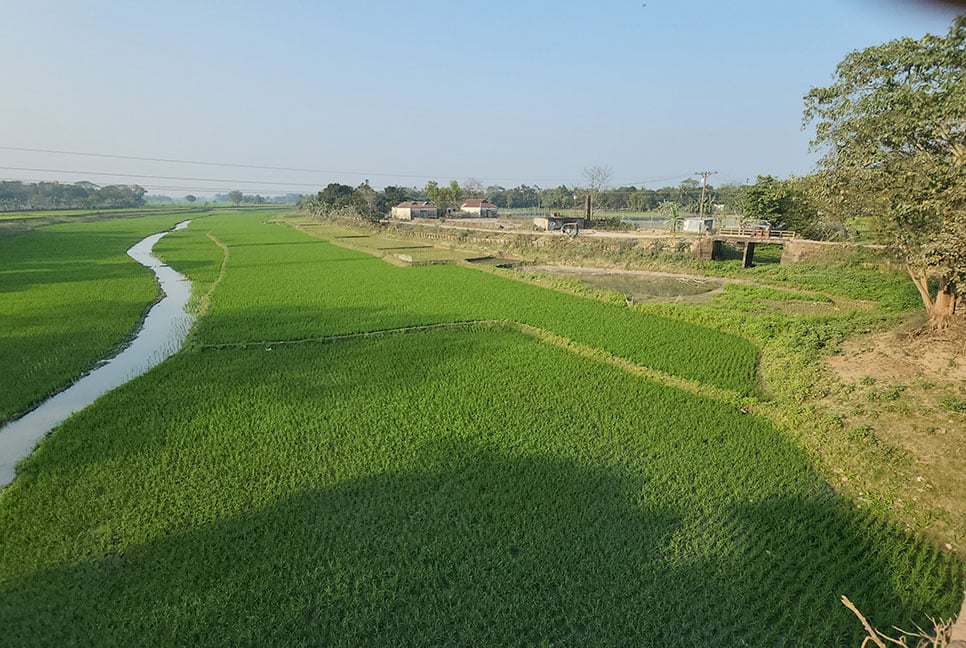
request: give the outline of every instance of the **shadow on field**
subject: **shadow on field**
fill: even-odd
[[[108,527],[94,530],[103,552],[97,559],[44,571],[4,585],[0,593],[0,645],[35,645],[506,645],[603,646],[858,645],[859,625],[837,600],[845,592],[878,624],[919,622],[920,601],[905,591],[904,577],[923,574],[923,563],[936,591],[946,591],[943,614],[958,606],[961,570],[933,552],[882,555],[873,546],[883,533],[897,533],[834,502],[786,499],[737,505],[722,543],[691,550],[702,559],[679,561],[677,547],[697,539],[681,537],[691,511],[640,507],[640,482],[610,468],[588,469],[552,457],[502,457],[468,443],[436,447],[434,455],[447,458],[426,471],[378,474],[304,492],[255,511],[154,540],[123,553],[113,552],[117,539]]]
[[[879,627],[925,621],[921,614],[948,615],[959,609],[963,566],[910,535],[848,505],[817,482],[800,450],[765,422],[510,334],[488,331],[477,335],[434,332],[272,349],[214,350],[179,354],[75,416],[41,445],[0,500],[0,646],[336,645],[631,646],[857,646],[862,628],[837,599],[846,593]],[[553,398],[578,386],[601,399]]]

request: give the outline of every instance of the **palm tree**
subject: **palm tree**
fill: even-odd
[[[658,205],[658,212],[668,214],[668,230],[672,233],[672,237],[676,237],[676,234],[682,227],[684,219],[680,212],[680,208],[677,202],[666,200]]]

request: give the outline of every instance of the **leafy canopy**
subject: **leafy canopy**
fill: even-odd
[[[844,214],[872,216],[880,235],[898,252],[922,292],[928,275],[938,280],[940,294],[961,295],[966,278],[966,63],[966,16],[958,16],[945,37],[927,35],[920,39],[903,38],[851,53],[838,65],[833,85],[812,89],[806,96],[805,124],[815,123],[817,132],[812,146],[823,151],[820,176],[824,184],[827,208]],[[924,294],[927,309],[931,305]]]

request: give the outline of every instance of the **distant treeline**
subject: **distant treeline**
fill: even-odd
[[[244,194],[237,192],[238,196],[233,196],[236,192],[215,194],[211,202],[230,202],[234,204],[296,204],[300,198],[300,194],[291,193],[279,195],[262,196],[258,194]],[[195,202],[200,199],[190,193],[182,198],[176,198],[166,195],[152,194],[144,197],[148,203],[172,203],[185,201],[191,203]],[[235,198],[239,196],[238,203],[235,203]],[[207,199],[202,199],[207,203]]]
[[[138,185],[112,185],[100,186],[85,181],[69,184],[54,182],[44,182],[32,183],[17,181],[0,181],[0,211],[12,211],[70,209],[125,208],[139,207],[144,204],[145,189]]]
[[[501,209],[522,208],[536,208],[555,210],[582,207],[587,188],[562,186],[554,188],[543,188],[522,184],[512,189],[494,185],[485,187],[469,184],[462,186],[455,180],[443,186],[431,181],[424,187],[387,186],[381,191],[377,191],[378,211],[388,211],[390,207],[407,200],[427,200],[435,202],[442,208],[448,205],[457,205],[467,198],[484,198]],[[645,212],[655,210],[668,201],[679,205],[682,210],[698,213],[702,187],[696,180],[686,180],[679,185],[655,189],[639,188],[632,186],[602,189],[595,193],[596,207],[604,210]],[[314,200],[335,208],[353,204],[357,193],[368,193],[372,190],[365,184],[355,188],[338,183],[332,183],[315,195]],[[711,213],[711,205],[718,205],[729,213],[735,211],[744,185],[728,185],[716,187],[708,185],[705,191],[705,213]]]
[[[297,203],[301,196],[293,193],[278,195],[263,196],[259,194],[246,194],[234,191],[233,192],[214,194],[214,202],[230,202],[234,204],[293,204]]]
[[[664,203],[673,202],[685,211],[698,212],[701,198],[701,187],[699,181],[688,179],[678,185],[652,189],[629,186],[601,189],[595,192],[597,207],[604,210],[645,212],[654,210]],[[551,209],[566,209],[580,206],[588,190],[584,188],[561,185],[555,188],[542,188],[535,186],[521,185],[513,188],[494,186],[486,187],[483,192],[491,203],[501,208],[518,208],[541,207]],[[708,184],[705,191],[706,212],[711,204],[721,204],[728,212],[734,211],[736,201],[741,190],[741,185],[726,184],[716,187]]]
[[[333,182],[314,195],[300,197],[299,208],[318,214],[356,215],[371,221],[378,221],[387,215],[393,206],[405,201],[424,200],[433,202],[442,214],[458,210],[463,201],[469,198],[483,198],[502,209],[534,209],[542,212],[582,208],[586,195],[592,195],[595,210],[612,211],[700,214],[716,218],[731,214],[740,222],[761,222],[782,229],[790,229],[812,238],[829,239],[848,237],[849,233],[842,223],[822,211],[817,200],[819,179],[814,176],[779,178],[759,174],[754,184],[727,184],[702,187],[698,180],[688,179],[675,186],[652,189],[632,186],[592,189],[562,185],[555,188],[521,185],[511,188],[468,181],[461,186],[455,179],[444,185],[431,180],[423,187],[386,186],[380,192],[366,182],[356,187]]]

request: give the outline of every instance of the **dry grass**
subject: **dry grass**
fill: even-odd
[[[906,631],[894,626],[894,630],[899,633],[896,637],[889,636],[873,627],[851,601],[844,594],[841,598],[843,604],[856,615],[863,625],[867,634],[862,643],[861,648],[871,645],[881,648],[886,648],[890,645],[900,646],[904,648],[910,648],[909,641],[915,641],[914,648],[951,648],[963,642],[953,640],[954,619],[947,620],[930,618],[932,629],[926,629],[916,626],[915,631]]]

